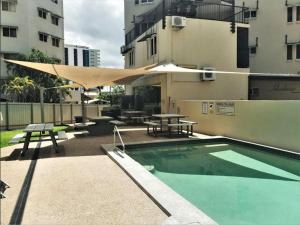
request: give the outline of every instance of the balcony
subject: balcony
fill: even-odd
[[[205,3],[201,1],[195,0],[165,0],[155,8],[149,11],[134,18],[134,28],[128,32],[125,36],[125,46],[129,45],[141,35],[159,21],[167,16],[181,16],[189,18],[202,19],[222,21],[236,23],[248,23],[247,17],[245,19],[244,12],[248,10],[248,8],[235,6],[229,0],[224,3],[220,4],[212,3]]]

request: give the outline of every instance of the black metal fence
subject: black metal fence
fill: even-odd
[[[234,6],[233,4],[226,4],[206,3],[201,1],[183,0],[163,0],[158,6],[151,10],[141,15],[135,16],[134,21],[135,25],[133,29],[128,32],[125,36],[125,44],[126,46],[133,42],[137,38],[155,24],[166,16],[181,16],[189,18],[202,19],[214,20],[231,22],[244,23],[248,23],[248,19],[244,17],[244,12],[248,11],[249,9],[245,7]]]

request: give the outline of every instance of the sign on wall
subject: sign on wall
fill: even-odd
[[[202,102],[202,114],[208,114],[208,102]]]
[[[234,116],[235,114],[235,103],[233,102],[216,102],[216,113],[217,115],[221,115]]]

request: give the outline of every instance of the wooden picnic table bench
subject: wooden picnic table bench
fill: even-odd
[[[153,133],[156,137],[157,133],[157,127],[161,126],[160,125],[159,123],[148,121],[149,122],[144,122],[145,125],[147,125],[147,132],[148,136],[150,133],[150,126],[152,126],[153,132]]]
[[[41,137],[42,133],[47,132],[51,139],[54,148],[56,153],[58,153],[58,145],[55,138],[53,130],[54,129],[54,125],[50,123],[48,124],[29,124],[24,130],[25,134],[26,132],[25,140],[22,152],[21,151],[21,156],[24,156],[28,148],[33,131],[34,132],[39,132]],[[42,139],[41,140],[42,142]]]

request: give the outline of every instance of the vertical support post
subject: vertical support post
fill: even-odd
[[[99,105],[98,103],[97,105],[97,116],[99,117],[100,116]]]
[[[166,10],[165,3],[166,5],[165,0],[163,0],[163,4],[162,2],[163,6],[162,4],[163,10],[162,8],[163,14],[162,25],[162,29],[165,29],[166,27]]]
[[[53,103],[53,123],[55,126],[56,122],[56,114],[55,103]]]
[[[71,102],[70,107],[71,121],[72,124],[73,122],[73,104]]]
[[[44,87],[40,87],[40,100],[41,114],[41,123],[44,123],[45,122],[44,111],[44,92],[45,88]]]
[[[9,130],[9,104],[10,103],[6,102],[6,130]]]
[[[81,94],[81,99],[82,113],[82,122],[85,123],[86,123],[86,112],[85,108],[84,95],[84,89],[83,92]]]
[[[62,95],[62,91],[63,90],[59,89],[59,93],[60,103],[60,118],[61,122],[60,125],[63,125],[63,106],[62,102],[63,104]]]
[[[32,102],[30,106],[31,108],[30,112],[31,110],[31,124],[35,123],[34,122],[34,111],[33,104]]]
[[[236,32],[236,28],[235,13],[235,0],[233,0],[232,5],[232,15],[231,28],[231,32],[234,33]]]

